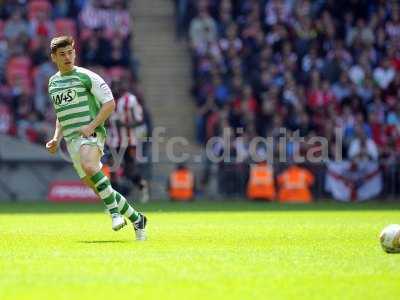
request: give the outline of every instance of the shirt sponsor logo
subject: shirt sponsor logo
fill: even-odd
[[[75,100],[77,95],[77,93],[75,89],[70,89],[55,93],[51,96],[51,97],[54,104],[58,106],[62,106],[68,104],[69,104]]]
[[[77,85],[79,85],[82,83],[78,80],[71,80],[67,82],[53,81],[50,82],[49,87],[64,88],[66,88]]]

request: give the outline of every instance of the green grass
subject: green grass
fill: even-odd
[[[399,299],[400,289],[400,255],[383,253],[378,242],[379,231],[387,224],[400,222],[400,204],[371,203],[365,204],[347,204],[325,203],[304,206],[238,202],[201,202],[186,204],[157,203],[141,206],[149,218],[149,240],[143,243],[133,241],[133,232],[129,226],[116,234],[111,230],[110,221],[100,205],[13,204],[0,204],[0,300],[33,299],[188,299]]]

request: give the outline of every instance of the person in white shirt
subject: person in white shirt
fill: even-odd
[[[375,68],[374,72],[373,73],[373,77],[375,81],[381,89],[387,89],[391,82],[394,80],[395,76],[395,72],[394,68],[390,65],[390,63],[389,59],[384,59],[381,63],[379,67]]]
[[[349,148],[348,155],[350,159],[359,161],[368,160],[377,161],[379,154],[378,149],[374,141],[370,138],[368,138],[364,130],[361,126],[356,126],[356,138],[351,141]]]

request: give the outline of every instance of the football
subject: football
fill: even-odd
[[[380,242],[382,247],[385,252],[390,253],[400,253],[400,225],[396,224],[392,224],[387,226],[386,226],[382,231],[380,235]]]

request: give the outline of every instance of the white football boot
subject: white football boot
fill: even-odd
[[[124,227],[127,223],[125,219],[121,214],[117,213],[113,213],[112,215],[111,213],[112,223],[112,229],[115,231],[117,231]]]
[[[141,241],[145,241],[147,238],[145,230],[145,228],[147,224],[147,219],[145,215],[139,214],[140,216],[139,220],[137,222],[133,223],[133,225],[135,232],[136,240]]]

